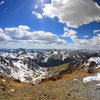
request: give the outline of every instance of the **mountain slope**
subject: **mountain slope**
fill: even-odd
[[[30,51],[20,48],[21,49],[17,49],[6,52],[0,52],[0,75],[2,75],[12,77],[21,81],[22,82],[30,82],[34,83],[40,81],[45,78],[52,77],[56,77],[61,76],[65,74],[69,74],[78,72],[83,71],[85,71],[91,73],[95,72],[95,70],[99,68],[100,64],[100,51],[90,51],[78,50],[74,51],[64,50],[53,50],[35,51]],[[60,65],[65,65],[59,68],[60,67],[57,67],[56,68],[53,66],[62,66]],[[58,71],[55,72],[54,70],[56,69],[58,68]],[[50,71],[52,68],[53,72],[51,74]]]

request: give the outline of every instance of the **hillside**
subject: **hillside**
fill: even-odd
[[[16,49],[18,50],[14,50],[7,52],[1,52],[0,55],[0,100],[67,100],[100,100],[100,95],[99,97],[100,89],[100,52],[98,51],[61,51],[57,50],[37,51],[28,51],[24,49]],[[44,67],[42,66],[47,65]]]
[[[76,74],[71,74],[63,76],[62,78],[56,81],[49,81],[43,82],[39,84],[34,85],[32,84],[24,83],[20,83],[11,79],[2,77],[0,79],[0,100],[67,100],[65,99],[70,100],[99,100],[100,98],[99,94],[100,92],[99,83],[98,81],[85,83],[84,81],[83,83],[83,77],[85,77],[89,75],[86,73],[78,73]]]

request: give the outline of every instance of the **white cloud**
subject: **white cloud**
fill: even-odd
[[[90,37],[87,35],[82,36],[85,38],[86,38]]]
[[[37,43],[52,44],[66,44],[66,41],[62,39],[61,39],[56,35],[50,32],[38,31],[30,32],[29,28],[30,29],[28,26],[19,25],[21,26],[9,28],[5,28],[5,34],[8,34],[12,39],[12,40],[28,42],[33,43]]]
[[[18,28],[23,31],[28,30],[31,28],[28,26],[23,25],[19,25]]]
[[[42,19],[43,17],[44,16],[40,13],[36,13],[34,10],[32,13],[32,15],[35,15],[38,19]]]
[[[68,28],[64,28],[65,33],[61,36],[64,37],[76,37],[77,32],[71,29],[70,31]]]
[[[63,35],[61,36],[64,37],[69,37],[73,40],[71,41],[75,41],[73,42],[77,41],[78,37],[77,39],[77,32],[71,29],[65,28],[64,27],[64,31],[65,31]]]
[[[100,34],[98,34],[91,39],[90,40],[90,45],[92,46],[96,46],[99,50],[100,48]]]
[[[100,33],[100,30],[94,30],[93,32],[94,34],[99,33]]]
[[[11,40],[11,38],[7,35],[4,33],[3,29],[0,28],[0,42],[6,42]]]
[[[32,47],[32,43],[34,48],[34,45],[36,49],[36,47],[41,48],[58,48],[62,49],[60,48],[75,49],[85,49],[83,48],[89,49],[91,48],[96,49],[100,49],[100,34],[95,35],[97,36],[93,36],[93,38],[89,39],[79,39],[77,35],[78,33],[75,31],[71,29],[65,28],[64,29],[65,33],[61,36],[63,37],[66,38],[64,37],[68,37],[74,42],[70,44],[69,44],[63,39],[62,39],[58,36],[57,35],[50,32],[38,31],[30,31],[30,27],[22,25],[17,26],[19,27],[13,27],[2,29],[0,27],[0,41],[3,42],[9,42],[13,43],[17,42],[16,45],[23,46],[24,48],[26,44],[28,47]]]
[[[4,4],[4,1],[2,1],[1,0],[0,5]]]
[[[94,21],[100,21],[100,6],[98,4],[91,0],[50,0],[53,2],[50,4],[45,4],[43,10],[43,15],[51,18],[58,17],[59,21],[63,23],[65,23],[68,25],[66,26],[74,27],[75,27],[75,28],[84,24],[87,24]]]
[[[35,5],[34,8],[37,9],[38,7],[38,5]]]
[[[92,48],[93,49],[100,49],[100,34],[95,35],[97,36],[93,36],[93,38],[89,39],[79,39],[77,35],[77,32],[71,29],[71,30],[67,28],[64,28],[65,33],[61,36],[64,37],[69,37],[73,42],[74,43],[70,45],[73,47],[74,45],[74,48],[81,49],[85,49],[83,48],[90,49]],[[89,36],[84,36],[86,38]]]

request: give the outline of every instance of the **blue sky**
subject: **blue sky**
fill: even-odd
[[[0,0],[0,48],[21,48],[19,47],[26,48],[47,49],[53,49],[51,48],[62,49],[100,49],[100,0],[93,0],[95,1],[89,0],[85,1],[81,0]]]

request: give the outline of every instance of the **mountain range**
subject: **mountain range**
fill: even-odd
[[[0,52],[0,76],[4,76],[11,77],[22,82],[34,83],[39,82],[43,79],[47,78],[51,78],[51,79],[56,77],[56,78],[65,74],[73,73],[81,71],[85,71],[89,73],[93,73],[98,69],[100,68],[100,51],[80,50],[26,50],[22,48],[18,48],[20,49],[9,50],[4,51],[6,50]],[[58,66],[63,65],[64,63],[64,67],[60,68],[58,71],[54,72],[51,75],[50,70],[52,69],[56,67],[54,66]]]

